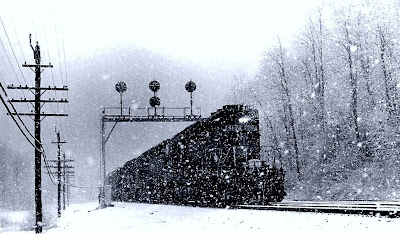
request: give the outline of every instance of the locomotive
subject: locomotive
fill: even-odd
[[[242,204],[266,204],[270,202],[280,202],[286,194],[284,187],[284,180],[285,174],[282,168],[278,168],[274,165],[269,165],[264,161],[260,161],[260,140],[258,111],[242,105],[227,105],[215,112],[209,117],[195,122],[173,137],[149,149],[138,157],[126,162],[124,166],[115,170],[108,175],[108,182],[111,187],[111,197],[112,201],[135,202],[220,207]]]

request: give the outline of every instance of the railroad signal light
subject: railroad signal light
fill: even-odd
[[[152,92],[154,92],[154,96],[150,98],[149,103],[155,110],[154,115],[157,115],[156,111],[157,111],[156,107],[160,105],[160,97],[159,99],[156,95],[156,93],[160,88],[160,83],[158,81],[154,80],[149,83],[149,87]]]
[[[149,101],[150,105],[153,107],[159,106],[160,104],[160,99],[158,97],[154,96],[155,97],[151,97]]]
[[[193,116],[193,105],[192,94],[196,89],[196,85],[191,79],[190,81],[186,83],[185,88],[190,94],[190,105],[191,103],[190,111],[191,109],[190,115]]]
[[[126,83],[121,81],[122,82],[119,82],[115,85],[116,91],[120,93],[120,103],[121,115],[123,114],[123,110],[122,97],[122,93],[123,93],[127,90],[127,86]]]
[[[160,83],[158,81],[154,80],[150,82],[149,85],[150,90],[155,93],[156,92],[160,89]]]
[[[192,81],[190,81],[186,83],[185,88],[187,91],[191,93],[196,90],[196,84]]]
[[[118,82],[115,86],[115,87],[118,93],[119,92],[121,94],[125,92],[127,90],[127,86],[126,83],[121,81],[122,82]]]

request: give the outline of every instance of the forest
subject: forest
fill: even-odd
[[[399,65],[400,53],[400,1],[335,1],[333,2],[320,4],[299,29],[291,38],[281,38],[277,35],[274,43],[263,52],[258,74],[254,77],[243,74],[235,76],[234,91],[230,98],[233,102],[242,102],[259,109],[262,126],[262,146],[264,159],[272,163],[280,164],[287,173],[286,187],[288,191],[287,199],[312,200],[395,200],[400,198],[399,162],[400,142],[400,69]]]

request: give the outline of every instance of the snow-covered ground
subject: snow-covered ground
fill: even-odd
[[[192,234],[199,233],[242,233],[294,233],[298,234],[323,233],[364,233],[393,233],[400,230],[400,219],[393,219],[374,217],[366,217],[351,215],[324,214],[269,211],[218,209],[147,204],[129,203],[115,203],[115,207],[97,210],[97,203],[73,204],[64,212],[55,227],[44,231],[44,233],[69,233],[73,234],[84,233],[108,234],[131,233],[165,233],[169,234],[188,233]],[[29,217],[14,214],[16,219],[25,219]],[[10,233],[35,233],[19,231]]]

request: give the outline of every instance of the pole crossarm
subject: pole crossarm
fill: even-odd
[[[27,86],[21,86],[8,85],[7,88],[10,89],[18,89],[35,90],[49,90],[64,91],[68,91],[68,86],[56,87],[57,86],[50,87],[52,86],[44,87],[39,87],[39,88]]]
[[[75,175],[75,172],[71,171],[67,172],[64,172],[66,173],[62,172],[60,174],[57,172],[45,172],[45,174],[57,175],[64,176],[62,175],[67,175],[72,176],[70,175]]]
[[[68,114],[56,113],[42,113],[38,115],[41,116],[46,116],[44,117],[50,116],[54,116],[59,117],[68,116]],[[17,113],[13,112],[15,113],[11,113],[12,115],[27,116],[34,116],[37,114],[33,113]]]
[[[58,99],[60,100],[53,99],[49,99],[47,100],[39,100],[40,103],[68,103],[68,100],[64,99]],[[35,102],[35,100],[27,99],[10,99],[12,100],[8,100],[8,102]]]
[[[22,63],[22,67],[32,67],[37,68],[35,67],[40,67],[49,68],[47,67],[53,68],[53,65],[49,64],[48,65],[38,64],[25,64],[27,63],[23,64]]]
[[[61,166],[61,168],[75,168],[73,166],[67,165],[65,166]],[[58,168],[58,166],[47,166],[50,168]]]
[[[49,162],[59,162],[57,161],[66,162],[74,162],[74,160],[72,159],[64,159],[66,160],[60,159],[62,160],[46,160]]]

